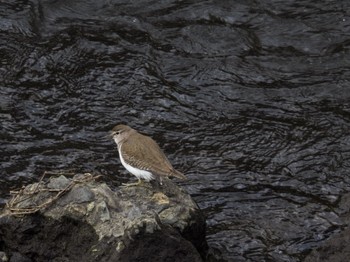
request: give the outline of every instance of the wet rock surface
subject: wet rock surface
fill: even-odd
[[[349,261],[350,251],[350,226],[349,228],[350,220],[350,194],[348,193],[343,195],[340,201],[338,210],[337,210],[345,229],[332,236],[318,247],[313,250],[304,260],[306,262],[327,261],[338,262]]]
[[[145,183],[141,186],[123,187],[113,192],[106,184],[89,179],[90,174],[78,175],[71,179],[61,176],[57,178],[51,178],[49,182],[29,185],[22,192],[21,199],[17,199],[16,206],[4,209],[0,217],[0,233],[1,237],[0,250],[12,261],[168,261],[201,261],[205,256],[206,249],[205,234],[205,221],[198,207],[189,195],[168,179],[161,185]],[[34,206],[44,206],[43,210],[27,215],[13,215],[20,210]],[[55,200],[48,206],[43,205],[51,199]],[[58,197],[60,190],[67,190]],[[30,194],[35,190],[36,194]]]
[[[347,229],[337,234],[336,234],[325,242],[319,247],[314,250],[306,257],[305,262],[313,262],[322,261],[327,262],[325,261],[340,262],[349,261],[350,249],[350,230],[348,227]]]

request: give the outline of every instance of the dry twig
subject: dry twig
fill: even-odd
[[[99,175],[95,176],[89,173],[85,173],[80,177],[73,179],[70,182],[65,188],[61,189],[52,189],[44,187],[46,184],[42,181],[46,175],[62,175],[66,173],[61,172],[57,173],[49,172],[45,171],[33,191],[27,190],[24,186],[19,190],[13,191],[9,191],[13,196],[11,200],[6,204],[7,208],[12,215],[21,215],[32,214],[49,207],[52,203],[58,199],[63,195],[68,192],[77,184],[82,184],[94,181],[101,176]],[[32,199],[33,200],[42,192],[57,193],[53,195],[51,193],[42,203],[38,204],[34,204],[34,200],[33,202],[33,206],[19,207],[18,206],[21,202]],[[71,173],[68,174],[71,175]],[[42,187],[39,186],[42,185]]]

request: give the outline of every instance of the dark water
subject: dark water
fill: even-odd
[[[9,190],[38,180],[45,170],[67,170],[99,172],[110,185],[116,186],[133,178],[122,168],[113,142],[104,137],[117,122],[127,123],[157,140],[177,169],[185,172],[190,181],[180,183],[194,198],[207,215],[208,235],[211,257],[226,261],[301,261],[310,250],[341,229],[344,224],[339,217],[339,200],[350,188],[350,2],[346,0],[320,1],[145,1],[116,1],[110,0],[56,1],[0,1],[0,62],[1,174],[0,193],[3,203]]]

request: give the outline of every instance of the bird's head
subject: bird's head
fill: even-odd
[[[110,135],[118,145],[124,141],[124,140],[128,138],[130,134],[133,130],[132,128],[126,125],[119,124],[114,127],[110,133]]]

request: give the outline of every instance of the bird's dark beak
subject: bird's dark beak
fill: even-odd
[[[108,135],[105,136],[105,138],[111,139],[114,135],[115,134],[112,130]]]

